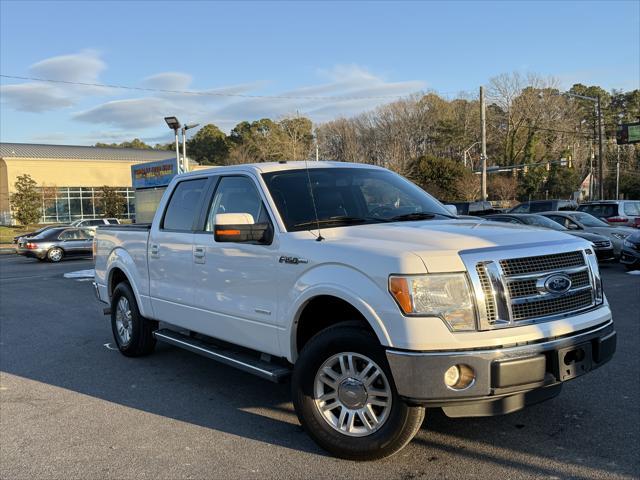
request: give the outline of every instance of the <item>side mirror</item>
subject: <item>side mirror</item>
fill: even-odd
[[[579,230],[582,228],[578,226],[579,225],[573,223],[569,223],[567,226],[568,229],[571,230]]]
[[[222,213],[215,216],[214,239],[218,242],[250,243],[269,244],[273,241],[273,230],[270,223],[266,223],[256,224],[252,215],[247,213]]]
[[[455,205],[447,204],[443,206],[450,212],[448,213],[450,213],[455,216],[458,216],[458,211],[456,206]]]

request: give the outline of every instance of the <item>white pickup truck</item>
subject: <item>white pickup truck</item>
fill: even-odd
[[[440,407],[451,417],[482,416],[508,413],[559,394],[562,383],[603,365],[615,353],[616,335],[591,243],[562,233],[506,224],[455,218],[446,207],[412,183],[390,171],[367,165],[326,162],[279,162],[201,170],[176,177],[166,191],[151,225],[100,226],[94,242],[96,293],[110,316],[116,344],[124,355],[134,357],[151,353],[157,341],[164,341],[274,381],[291,378],[294,408],[307,433],[321,446],[339,457],[364,460],[392,455],[408,443],[420,428],[426,407]]]

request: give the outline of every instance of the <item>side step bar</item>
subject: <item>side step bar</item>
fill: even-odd
[[[277,383],[281,382],[288,378],[291,373],[291,369],[287,367],[255,358],[250,354],[240,350],[222,348],[205,342],[199,339],[187,336],[169,329],[161,329],[153,332],[154,335],[157,340],[176,346],[246,372]]]

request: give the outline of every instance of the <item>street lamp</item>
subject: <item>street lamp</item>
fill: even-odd
[[[189,124],[185,124],[182,128],[182,149],[183,163],[184,171],[188,171],[188,163],[186,155],[186,131],[195,127],[199,126],[199,123],[191,123]]]
[[[180,158],[179,151],[179,143],[178,132],[181,127],[179,120],[174,116],[164,117],[165,122],[167,123],[168,127],[174,131],[175,137],[175,141],[176,159],[178,166],[179,173],[185,172]]]

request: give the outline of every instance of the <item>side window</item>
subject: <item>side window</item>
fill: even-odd
[[[163,221],[162,228],[167,230],[188,231],[192,231],[194,222],[200,210],[201,201],[207,181],[206,177],[199,179],[182,181],[177,185],[172,194],[165,212]]]
[[[624,205],[624,211],[625,215],[636,216],[640,215],[640,202],[625,202]]]
[[[231,176],[222,178],[218,185],[208,213],[205,231],[213,231],[215,223],[215,218],[217,214],[228,213],[243,213],[251,215],[255,224],[261,224],[270,223],[268,214],[260,196],[252,180],[246,177],[239,176],[235,177]]]
[[[537,212],[543,212],[547,211],[552,210],[552,203],[550,202],[539,202],[541,203],[537,203],[531,204],[530,208],[530,212],[532,213]]]
[[[564,218],[566,217],[554,216],[550,216],[546,217],[548,218],[567,228],[568,228],[568,219]]]
[[[86,225],[92,226],[96,226],[103,225],[104,223],[102,220],[98,219],[97,220],[93,220],[89,221]]]
[[[79,231],[80,237],[80,238],[85,239],[93,239],[93,238],[95,235],[95,231],[90,229],[83,229]]]
[[[59,240],[68,240],[72,239],[74,234],[74,230],[65,230],[58,236]]]
[[[514,213],[528,213],[529,211],[529,204],[522,204],[517,206],[511,211]]]

